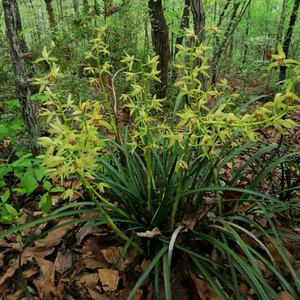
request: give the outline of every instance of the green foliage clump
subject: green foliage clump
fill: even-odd
[[[287,258],[282,244],[278,244],[280,236],[272,218],[274,212],[298,208],[296,203],[287,203],[276,196],[258,191],[262,183],[279,164],[287,163],[290,153],[277,160],[280,145],[261,146],[259,131],[273,126],[282,132],[297,125],[291,120],[283,118],[293,108],[286,97],[278,94],[273,101],[247,114],[233,102],[239,96],[235,94],[228,95],[224,87],[222,94],[213,88],[203,91],[201,76],[208,77],[206,61],[203,54],[209,49],[204,45],[195,43],[188,47],[180,47],[175,64],[178,76],[175,86],[178,90],[173,112],[170,120],[162,115],[164,99],[157,99],[153,86],[158,80],[159,57],[151,57],[145,62],[127,54],[123,60],[127,84],[132,89],[121,97],[134,121],[127,128],[118,128],[117,104],[113,94],[106,93],[105,99],[109,117],[101,113],[102,104],[96,101],[76,104],[70,95],[65,103],[50,89],[58,75],[54,59],[49,59],[50,55],[47,50],[43,50],[43,57],[52,69],[49,75],[37,81],[46,95],[48,108],[40,115],[47,118],[50,136],[41,138],[40,143],[46,150],[45,155],[38,158],[43,160],[42,166],[47,167],[47,176],[54,182],[68,180],[75,177],[80,178],[80,184],[65,191],[62,196],[71,198],[76,189],[83,188],[102,215],[104,220],[126,244],[125,248],[132,246],[144,256],[147,250],[153,260],[135,286],[127,299],[131,298],[154,268],[155,290],[158,295],[160,278],[159,265],[162,261],[166,297],[171,300],[170,275],[174,254],[186,256],[221,299],[229,299],[229,294],[235,294],[238,299],[243,299],[238,284],[240,277],[252,288],[260,299],[279,299],[277,292],[264,277],[256,261],[261,260],[273,273],[282,286],[297,299],[299,283],[297,275]],[[97,61],[97,67],[88,67],[103,90],[105,86],[101,75],[111,67],[103,59],[110,54],[100,35],[92,43],[92,48],[88,55]],[[263,242],[252,233],[253,228],[272,244],[282,257],[295,283],[291,285],[279,272],[270,252]],[[231,171],[232,179],[226,183],[221,175],[221,171],[230,162],[235,164],[235,158],[246,153],[251,153],[249,160]],[[253,219],[234,213],[234,203],[253,203],[252,211]],[[252,166],[259,168],[252,182],[245,190],[240,184]],[[47,182],[41,207],[48,209],[50,187]],[[266,153],[274,153],[265,163],[265,170],[256,165]],[[249,245],[241,238],[241,232],[251,238],[259,247]],[[174,243],[184,227],[188,231],[184,236],[184,243]],[[263,217],[267,218],[270,230],[265,229],[256,221]],[[222,257],[220,262],[215,261],[209,255],[215,249]],[[241,196],[234,200],[225,197],[226,192],[234,192]],[[193,32],[189,30],[187,38],[197,39]],[[194,60],[202,61],[201,67],[195,67]],[[207,104],[211,98],[216,103],[209,108]],[[184,98],[188,98],[189,105],[182,104]],[[207,196],[211,195],[211,204],[207,203]],[[134,232],[143,239],[139,242]],[[106,199],[114,199],[118,204]],[[54,211],[49,217],[55,217]],[[239,247],[239,252],[232,250]]]

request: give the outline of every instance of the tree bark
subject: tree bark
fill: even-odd
[[[217,79],[218,65],[218,63],[221,57],[222,53],[227,50],[228,42],[230,42],[230,40],[234,32],[251,3],[252,0],[248,0],[247,2],[244,2],[244,4],[238,15],[237,13],[241,4],[241,2],[237,0],[235,0],[233,4],[233,10],[231,15],[230,22],[226,30],[224,35],[225,37],[222,43],[218,48],[218,50],[214,55],[213,64],[214,68],[213,69],[212,84],[215,84]]]
[[[156,88],[157,92],[159,98],[164,98],[166,95],[168,84],[168,69],[170,58],[170,51],[169,38],[168,27],[164,15],[162,3],[162,0],[149,0],[148,3],[149,12],[151,23],[153,44],[155,53],[160,56],[160,62],[157,68],[161,71],[160,74],[161,83],[157,84]]]
[[[191,0],[190,6],[191,4],[191,10],[193,14],[194,26],[194,31],[196,35],[197,35],[199,39],[199,43],[200,43],[204,40],[204,36],[205,30],[204,32],[205,24],[205,14],[203,2],[200,0]]]
[[[30,101],[30,91],[28,87],[26,73],[26,67],[20,42],[18,36],[18,30],[22,28],[20,16],[18,12],[18,6],[16,0],[3,0],[3,5],[5,22],[6,26],[6,34],[9,42],[13,67],[14,74],[15,78],[16,92],[21,105],[22,111],[22,118],[25,125],[29,140],[29,144],[32,153],[35,157],[41,153],[41,148],[38,146],[37,141],[39,135],[36,117],[34,113],[33,108]]]
[[[78,4],[78,0],[73,0],[73,7],[76,14],[78,13],[79,9]]]
[[[182,17],[180,25],[180,33],[177,37],[175,43],[177,45],[174,46],[178,45],[182,45],[183,41],[184,35],[182,31],[189,27],[189,20],[190,4],[190,0],[185,0],[185,5],[183,11]],[[175,56],[178,52],[178,49],[176,48],[175,49]]]
[[[199,46],[204,40],[205,30],[204,32],[205,24],[205,14],[203,2],[200,0],[191,0],[190,4],[192,13],[193,15],[194,31],[198,39],[196,46]],[[204,75],[200,73],[197,77],[200,81],[202,85],[202,88],[205,92],[207,87],[206,80],[206,79]],[[202,62],[201,62],[200,58],[196,59],[195,58],[194,65],[200,67],[201,67]]]
[[[49,18],[51,28],[56,29],[56,23],[54,15],[54,13],[52,5],[52,0],[44,0],[45,2],[46,8]]]
[[[280,15],[280,20],[278,28],[277,36],[275,46],[274,53],[278,53],[277,47],[278,45],[281,41],[282,40],[283,26],[285,20],[286,10],[286,0],[283,0],[281,16]]]
[[[86,14],[89,10],[88,0],[83,0],[84,13],[85,12]]]
[[[293,32],[299,10],[300,4],[300,0],[295,0],[294,3],[293,9],[290,18],[290,20],[287,32],[285,37],[283,46],[283,50],[286,56],[286,58],[288,58],[290,45],[291,43]],[[286,66],[281,66],[280,69],[280,73],[279,80],[281,81],[285,80],[286,76]]]

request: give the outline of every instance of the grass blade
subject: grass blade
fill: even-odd
[[[151,271],[155,266],[155,265],[159,263],[159,261],[163,255],[164,255],[168,248],[168,246],[164,246],[160,251],[155,257],[138,280],[128,297],[127,299],[129,300],[133,300],[136,292],[143,283]]]

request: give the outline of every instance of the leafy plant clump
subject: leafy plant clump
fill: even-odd
[[[166,298],[172,299],[171,283],[174,275],[172,271],[179,261],[185,260],[187,273],[197,286],[203,281],[207,286],[206,297],[245,299],[241,290],[241,285],[260,299],[280,299],[280,292],[285,291],[297,299],[300,285],[294,262],[290,260],[281,239],[283,235],[277,227],[278,212],[283,215],[290,211],[297,212],[298,204],[294,199],[281,196],[287,195],[286,184],[291,191],[295,186],[295,181],[283,177],[279,189],[264,190],[265,184],[274,180],[269,175],[280,166],[287,175],[291,167],[298,168],[297,162],[290,159],[296,153],[280,155],[281,144],[267,145],[261,141],[260,131],[266,128],[276,128],[281,134],[296,125],[294,121],[284,118],[289,111],[295,108],[287,97],[278,94],[273,101],[267,103],[250,113],[235,105],[236,94],[228,94],[225,81],[221,82],[222,92],[212,87],[205,91],[202,87],[201,76],[208,77],[206,61],[203,54],[209,49],[204,45],[197,43],[197,36],[189,30],[190,47],[179,47],[175,66],[178,78],[175,84],[177,91],[171,118],[166,118],[162,115],[164,99],[157,99],[154,87],[159,80],[158,72],[159,57],[150,58],[145,62],[127,54],[123,61],[126,80],[131,90],[120,98],[134,120],[131,125],[124,128],[119,127],[118,105],[113,85],[112,93],[108,93],[101,75],[110,72],[111,66],[106,61],[109,52],[101,33],[92,42],[92,48],[88,55],[96,60],[98,66],[87,68],[97,76],[91,82],[98,82],[102,90],[108,115],[101,114],[103,104],[99,102],[76,103],[70,94],[65,103],[51,89],[59,73],[54,61],[46,49],[41,60],[45,60],[50,65],[51,75],[37,81],[47,98],[46,107],[41,116],[47,118],[50,136],[41,138],[40,143],[46,150],[44,155],[38,158],[43,161],[42,166],[47,168],[47,182],[63,186],[65,181],[79,178],[80,183],[64,191],[62,197],[72,199],[74,193],[85,191],[88,198],[93,201],[106,223],[126,243],[124,249],[132,247],[141,255],[151,257],[151,262],[126,298],[131,300],[149,274],[153,277],[155,293],[160,295],[160,283],[163,282]],[[275,253],[286,267],[288,276],[283,276],[279,270]],[[0,235],[0,237],[19,231],[20,226]],[[201,67],[195,67],[194,60],[201,60]],[[255,170],[253,178],[249,178],[249,170]],[[201,279],[195,276],[190,270],[194,270]],[[51,187],[46,193],[48,198]]]

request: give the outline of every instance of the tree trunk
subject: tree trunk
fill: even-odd
[[[194,31],[196,35],[197,35],[199,39],[199,43],[200,43],[204,40],[204,36],[205,30],[204,32],[205,24],[205,13],[203,3],[201,0],[191,0],[190,6],[191,4],[191,10],[193,14],[194,26]]]
[[[205,13],[203,4],[201,0],[191,0],[190,4],[191,6],[191,10],[193,15],[194,31],[198,39],[196,46],[198,46],[204,41],[204,37],[205,31],[204,32],[205,24]],[[205,92],[207,87],[206,80],[206,79],[204,75],[200,73],[197,77],[200,81],[202,85],[202,88]],[[195,60],[194,65],[199,67],[200,68],[202,63],[200,59],[200,58],[196,59]]]
[[[39,136],[37,122],[30,100],[30,91],[27,82],[25,61],[24,60],[20,42],[18,36],[18,29],[22,28],[20,17],[16,0],[3,0],[4,15],[6,27],[7,31],[6,32],[8,40],[10,45],[11,55],[13,65],[13,69],[15,78],[16,92],[21,105],[23,122],[24,122],[29,139],[30,148],[33,155],[35,156],[41,154],[41,148],[37,145],[37,140]]]
[[[89,10],[88,0],[83,0],[84,13],[85,12],[86,14]]]
[[[226,12],[232,0],[227,0],[227,2],[224,7],[222,13],[220,15],[219,20],[217,26],[218,27],[220,27],[224,18]]]
[[[58,0],[58,2],[60,13],[61,20],[63,21],[64,19],[63,9],[62,0]]]
[[[190,0],[185,0],[185,5],[183,11],[183,13],[180,25],[180,34],[177,36],[175,44],[175,48],[177,44],[182,46],[184,34],[183,31],[187,28],[189,27],[189,20],[190,4]],[[175,56],[178,52],[178,49],[176,47],[175,52]]]
[[[227,51],[228,42],[230,42],[231,38],[234,33],[234,32],[241,20],[250,5],[252,0],[248,0],[247,2],[244,2],[244,4],[238,15],[237,13],[241,4],[241,2],[237,0],[235,0],[233,6],[233,10],[231,15],[230,22],[226,30],[224,35],[225,37],[221,45],[218,47],[218,51],[214,54],[213,64],[214,68],[213,69],[212,84],[215,84],[217,79],[218,65],[219,62],[222,54],[226,49]]]
[[[280,15],[280,20],[278,28],[277,36],[275,46],[274,53],[276,53],[278,52],[277,47],[278,45],[281,41],[282,40],[283,26],[285,20],[286,10],[286,0],[283,0],[281,16]]]
[[[54,13],[52,5],[52,0],[44,0],[45,2],[46,8],[49,18],[51,28],[56,29],[56,23],[54,15]]]
[[[287,32],[285,37],[283,46],[283,50],[286,56],[287,59],[288,57],[290,44],[291,44],[292,37],[294,28],[299,10],[300,4],[300,0],[295,0],[292,12],[290,18],[290,20]],[[286,76],[286,66],[281,66],[280,69],[280,75],[279,80],[281,81],[285,80]]]
[[[78,0],[73,0],[73,7],[76,14],[78,13],[79,9],[78,4]]]
[[[164,98],[166,95],[168,83],[168,67],[170,59],[170,53],[169,36],[168,29],[164,15],[162,3],[162,0],[149,0],[148,5],[152,31],[152,37],[154,48],[155,53],[160,56],[160,62],[157,68],[161,71],[160,75],[161,83],[157,84],[156,88],[157,90],[158,98]]]
[[[248,52],[249,46],[250,27],[250,10],[249,8],[248,14],[247,27],[246,25],[245,39],[246,41],[244,51],[243,62],[242,62],[244,66],[246,64]]]

